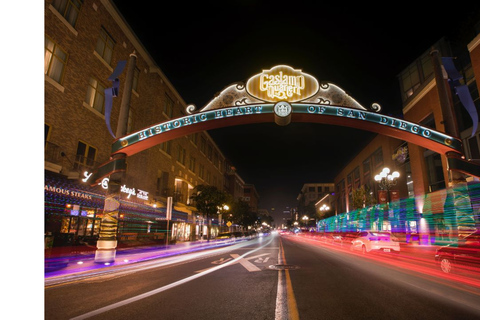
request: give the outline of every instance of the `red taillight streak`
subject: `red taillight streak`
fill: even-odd
[[[441,271],[437,270],[437,264],[431,259],[427,259],[416,257],[407,256],[399,254],[396,256],[402,259],[408,260],[408,262],[404,261],[392,260],[390,258],[379,256],[375,256],[371,255],[367,257],[363,254],[351,251],[347,248],[339,247],[333,244],[328,244],[312,237],[306,237],[302,235],[298,237],[290,237],[288,238],[297,241],[304,241],[316,245],[324,246],[334,250],[357,255],[363,258],[367,258],[375,262],[386,264],[402,272],[414,272],[414,275],[440,283],[440,280],[448,280],[480,288],[480,280],[470,278],[458,275],[446,274]],[[463,287],[459,287],[454,284],[442,282],[445,285],[473,293],[478,295],[478,292],[471,292]],[[428,266],[422,266],[418,265],[419,262]]]

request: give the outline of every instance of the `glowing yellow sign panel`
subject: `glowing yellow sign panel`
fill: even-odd
[[[302,72],[301,70],[296,70],[289,66],[283,65],[278,65],[269,70],[263,70],[263,72],[254,76],[248,80],[246,87],[247,92],[260,100],[272,102],[284,101],[293,102],[304,100],[314,95],[319,89],[318,81],[312,76]]]

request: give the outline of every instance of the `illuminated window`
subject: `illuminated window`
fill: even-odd
[[[98,38],[95,50],[108,64],[110,64],[112,59],[113,54],[113,50],[115,42],[114,41],[108,34],[105,29],[101,28],[100,33],[99,38]]]
[[[75,26],[77,21],[81,6],[83,1],[75,0],[53,0],[52,5],[74,28]]]
[[[67,53],[60,48],[56,43],[46,36],[45,37],[45,58],[44,62],[45,70],[45,74],[57,82],[61,84],[63,80],[64,72],[67,61]]]
[[[83,142],[79,141],[77,146],[77,150],[75,160],[75,168],[79,168],[81,166],[85,166],[90,168],[94,166],[95,165],[95,161],[97,150],[93,147]]]
[[[102,114],[105,114],[104,103],[105,98],[104,95],[105,86],[104,86],[97,80],[93,78],[90,78],[89,81],[87,89],[87,95],[86,93],[85,103]]]

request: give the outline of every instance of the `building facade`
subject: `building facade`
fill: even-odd
[[[260,198],[258,193],[254,185],[252,184],[245,184],[243,189],[244,193],[243,201],[247,202],[249,205],[251,211],[257,213],[259,208],[258,207]]]
[[[187,105],[136,36],[111,0],[92,1],[45,0],[45,7],[45,233],[53,237],[55,246],[81,239],[94,239],[98,234],[100,220],[103,215],[103,201],[107,191],[100,186],[89,186],[82,182],[85,172],[90,172],[110,159],[110,152],[120,117],[119,112],[124,99],[124,87],[128,65],[135,61],[134,75],[128,107],[127,133],[134,132],[150,125],[185,115]],[[123,180],[118,232],[120,238],[163,237],[168,227],[174,239],[182,240],[194,239],[203,231],[202,218],[189,201],[194,187],[200,184],[213,185],[224,191],[225,157],[208,133],[204,131],[169,141],[127,158],[127,171]],[[118,96],[112,98],[112,107],[109,115],[105,90],[114,87],[109,78],[124,60],[128,64],[118,78],[120,83]],[[173,214],[171,223],[167,224],[165,215],[166,197],[173,197]],[[107,127],[109,122],[112,134]]]
[[[464,227],[464,232],[471,231],[480,226],[478,203],[478,176],[463,174],[461,178],[465,187],[464,193],[469,195],[471,201],[465,217],[460,217],[454,213],[456,209],[448,205],[450,189],[455,183],[447,164],[447,157],[414,144],[384,136],[378,135],[335,177],[336,202],[338,218],[330,220],[331,225],[324,223],[322,227],[332,230],[373,228],[379,230],[388,230],[401,233],[420,235],[418,240],[432,243],[452,240]],[[478,163],[480,144],[478,124],[467,110],[465,103],[457,93],[453,82],[444,69],[442,76],[447,89],[445,94],[453,111],[453,119],[457,132],[447,132],[445,115],[441,100],[442,92],[435,78],[434,60],[437,53],[439,57],[453,57],[454,67],[461,76],[458,82],[468,88],[468,96],[474,105],[474,114],[480,111],[479,84],[477,80],[480,75],[480,22],[464,30],[462,35],[468,34],[469,38],[444,37],[430,47],[398,75],[402,100],[404,119],[460,138],[463,142],[466,160]],[[374,206],[362,213],[362,208],[354,205],[354,191],[362,187],[373,195],[379,204],[379,184],[373,178],[386,166],[400,173],[397,184],[391,188],[396,192],[387,211],[381,213]]]

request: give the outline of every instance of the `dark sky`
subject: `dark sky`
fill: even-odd
[[[294,1],[285,5],[266,4],[262,1],[222,1],[215,5],[190,5],[183,1],[169,2],[167,7],[151,7],[151,2],[130,1],[113,1],[143,44],[187,104],[195,104],[199,110],[212,99],[217,92],[234,82],[243,81],[260,72],[279,64],[286,64],[312,75],[319,81],[327,81],[338,85],[366,108],[376,101],[383,107],[381,113],[401,117],[401,101],[397,75],[441,37],[450,34],[462,26],[468,15],[480,11],[469,6],[467,10],[453,6],[445,9],[438,5],[429,5],[424,10],[416,6],[394,7],[347,5],[344,1],[340,6]],[[372,133],[353,129],[317,124],[292,123],[282,128],[273,123],[246,125],[208,131],[226,157],[230,159],[245,182],[254,184],[261,198],[260,207],[269,209],[274,207],[280,210],[286,206],[296,206],[296,198],[305,182],[333,182],[333,177],[374,137]]]

